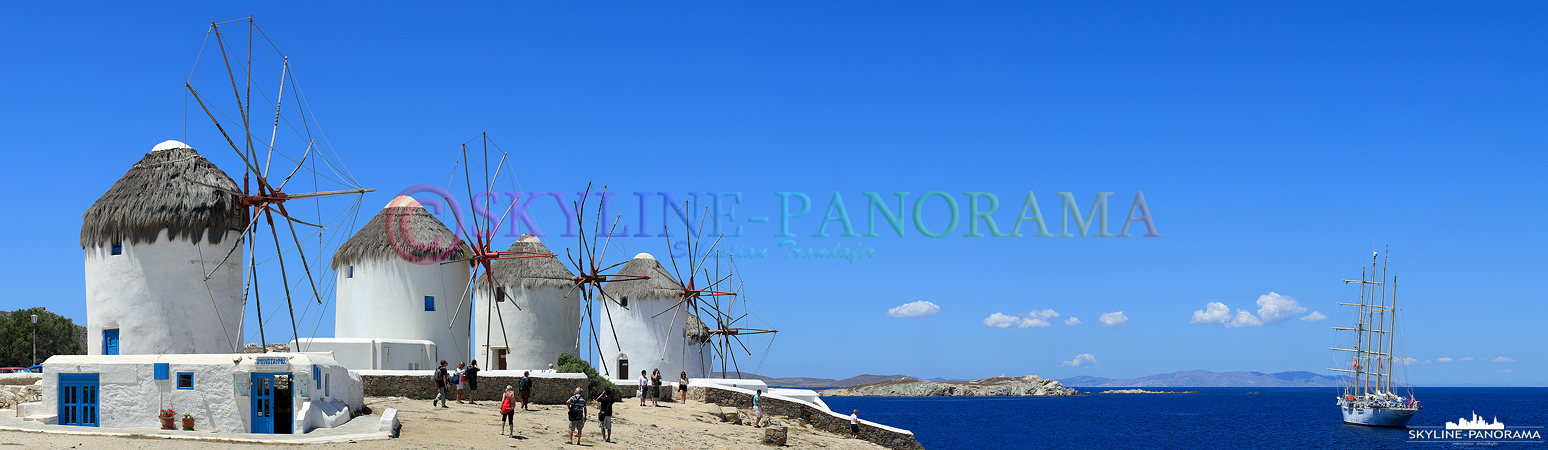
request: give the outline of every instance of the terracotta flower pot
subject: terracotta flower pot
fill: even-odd
[[[193,431],[194,427],[195,418],[182,418],[182,430]]]
[[[162,429],[167,430],[172,430],[176,429],[174,423],[174,418],[168,417],[166,418],[161,418],[161,423]]]

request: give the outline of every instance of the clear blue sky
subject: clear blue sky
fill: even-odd
[[[12,195],[2,232],[12,240],[3,310],[42,305],[84,323],[80,214],[153,145],[209,123],[185,114],[183,88],[210,22],[252,15],[292,62],[305,95],[340,159],[372,193],[362,199],[361,223],[404,187],[447,183],[459,143],[485,130],[517,159],[514,184],[524,191],[580,191],[589,182],[609,185],[627,225],[639,216],[632,192],[741,192],[736,219],[745,233],[722,244],[769,249],[769,258],[739,261],[758,306],[782,332],[758,372],[770,375],[844,377],[865,372],[972,378],[1004,374],[1135,376],[1189,369],[1278,371],[1328,368],[1347,287],[1375,246],[1390,245],[1401,294],[1412,382],[1548,385],[1543,336],[1545,248],[1542,174],[1548,133],[1548,42],[1541,37],[1548,11],[1536,3],[1275,4],[982,4],[814,3],[475,7],[203,2],[156,8],[115,4],[11,5],[0,20],[1,125],[8,158],[0,177]],[[1027,192],[1034,191],[1050,227],[1059,227],[1059,192],[1073,192],[1084,212],[1097,192],[1111,192],[1109,225],[1115,234],[1137,190],[1143,191],[1162,237],[1044,237],[966,237],[966,217],[949,237],[864,237],[812,236],[832,194],[839,191],[860,233],[866,227],[864,192],[908,191],[908,205],[927,191],[944,191],[966,209],[968,192],[992,192],[1001,202],[995,221],[1007,229]],[[798,247],[874,248],[874,257],[855,261],[786,259],[778,243],[779,192],[803,192],[816,202],[810,215],[791,220]],[[1278,323],[1241,327],[1189,322],[1212,301],[1262,317],[1255,301],[1273,291],[1307,309]],[[194,130],[188,142],[238,178],[242,164],[222,142]],[[1049,327],[987,327],[984,320],[999,312],[1027,325],[1030,311],[1056,310]],[[557,234],[562,220],[551,199],[539,199],[532,212],[546,233]],[[890,318],[887,310],[920,300],[940,306],[934,317]],[[627,238],[618,253],[667,253],[663,238]],[[938,197],[923,209],[927,228],[944,229],[948,213]],[[1120,310],[1127,326],[1103,328],[1097,316]],[[659,196],[646,207],[650,227],[662,223]],[[1315,323],[1298,320],[1314,310],[1332,317]],[[329,315],[317,335],[331,336]]]

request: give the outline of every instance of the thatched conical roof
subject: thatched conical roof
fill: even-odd
[[[626,275],[645,276],[650,278],[642,280],[608,282],[603,289],[611,296],[615,298],[629,298],[660,297],[677,298],[681,293],[682,287],[675,279],[669,270],[665,268],[653,257],[647,253],[640,253],[626,264],[619,270],[618,275]]]
[[[412,262],[434,264],[447,260],[463,259],[472,256],[471,248],[451,230],[411,198],[401,196],[396,198],[349,239],[338,247],[331,264],[334,269],[366,260],[380,260],[399,259]],[[456,244],[456,249],[448,253],[451,244]],[[404,234],[405,227],[408,233]]]
[[[137,243],[155,243],[161,230],[166,229],[170,239],[194,242],[202,238],[213,244],[221,242],[228,231],[240,231],[246,228],[248,221],[247,208],[238,205],[236,194],[242,190],[229,176],[185,144],[175,141],[166,141],[156,147],[135,164],[83,213],[80,240],[82,248],[107,245],[114,242]],[[222,192],[206,185],[223,187],[231,192]]]
[[[693,314],[688,314],[687,322],[684,331],[685,336],[689,344],[702,344],[707,342],[711,339],[710,329],[703,321]]]
[[[497,284],[505,286],[522,286],[529,289],[544,287],[568,288],[574,286],[574,274],[555,257],[527,257],[513,259],[496,260],[491,263],[491,268]],[[535,235],[525,234],[509,247],[508,251],[537,252],[550,252],[546,247]],[[480,281],[486,283],[487,274],[480,277]]]

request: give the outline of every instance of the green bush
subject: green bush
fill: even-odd
[[[39,321],[36,325],[37,346],[36,351],[36,360],[39,365],[50,357],[56,355],[75,355],[84,354],[86,349],[81,346],[80,335],[85,331],[79,329],[72,320],[37,307],[10,312],[8,318],[0,319],[0,343],[6,343],[0,346],[0,367],[27,367],[32,365],[34,326],[31,322],[31,314],[39,314]]]
[[[587,391],[587,396],[593,398],[605,389],[616,399],[622,399],[622,390],[612,382],[600,376],[597,372],[588,362],[574,355],[564,353],[559,356],[557,362],[557,371],[563,373],[584,373],[588,376]]]

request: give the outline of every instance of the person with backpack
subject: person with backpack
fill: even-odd
[[[652,404],[652,406],[659,407],[659,401],[661,393],[662,379],[659,369],[653,369],[651,376],[651,386],[650,393]]]
[[[524,411],[528,411],[528,406],[532,385],[532,380],[530,377],[530,371],[524,371],[523,376],[518,381],[518,391],[520,395],[521,406]]]
[[[512,387],[507,385],[503,394],[500,406],[501,419],[502,423],[501,433],[503,436],[508,425],[510,429],[510,435],[514,437],[514,426],[513,422],[514,410],[514,395],[512,391]]]
[[[461,399],[462,393],[466,386],[463,375],[467,363],[459,363],[459,365],[454,372],[451,373],[450,383],[456,387],[456,402],[462,405],[463,401]]]
[[[478,405],[476,402],[477,375],[480,370],[477,364],[477,360],[472,360],[468,366],[464,373],[464,378],[468,391],[470,405]]]
[[[438,400],[442,408],[447,408],[446,402],[447,394],[447,385],[448,381],[447,361],[441,359],[439,367],[435,371],[432,377],[437,389],[437,395],[432,401],[433,408]]]
[[[587,401],[581,393],[581,388],[576,387],[573,394],[566,402],[568,408],[569,430],[567,436],[567,444],[572,444],[580,445],[580,440],[587,413]]]
[[[611,439],[612,433],[613,404],[619,400],[613,398],[609,390],[604,390],[595,400],[599,405],[599,415],[598,413],[599,426],[604,442],[612,443]]]

